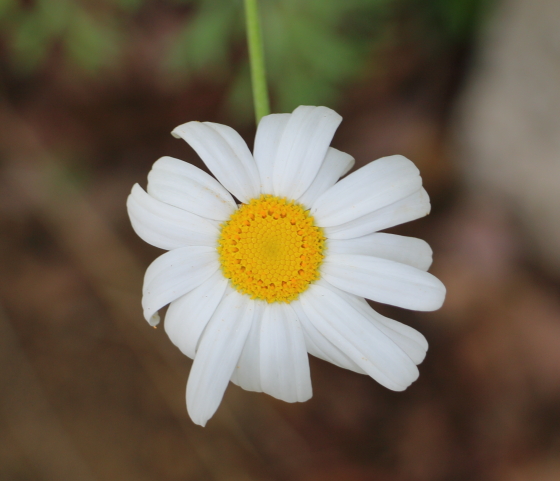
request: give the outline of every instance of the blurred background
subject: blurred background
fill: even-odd
[[[549,0],[260,0],[273,112],[288,112],[300,104],[330,106],[345,117],[332,145],[355,156],[357,168],[383,155],[404,154],[418,165],[433,203],[432,215],[392,231],[427,239],[435,251],[432,271],[449,288],[445,305],[435,313],[420,314],[376,305],[376,309],[421,331],[431,344],[419,378],[404,394],[388,391],[370,379],[311,358],[314,397],[308,403],[291,405],[229,385],[222,406],[204,429],[192,423],[186,413],[184,391],[191,361],[179,353],[160,328],[152,330],[142,318],[140,299],[144,269],[160,252],[134,236],[124,204],[134,182],[144,185],[152,162],[167,154],[203,166],[188,145],[168,135],[175,126],[194,119],[231,124],[252,144],[254,129],[241,0],[0,0],[0,479],[8,481],[356,480],[397,481],[555,481],[560,479],[560,101],[560,1]]]

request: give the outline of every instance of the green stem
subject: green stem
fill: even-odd
[[[257,125],[263,116],[270,114],[270,110],[266,77],[262,37],[258,13],[257,0],[244,0],[245,8],[247,36],[251,70],[251,74],[253,97],[256,121]]]

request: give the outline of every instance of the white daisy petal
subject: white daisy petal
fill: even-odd
[[[253,319],[250,331],[235,369],[230,380],[247,391],[262,392],[261,381],[260,354],[260,338],[261,322],[266,303],[263,301],[253,301],[250,303],[249,308],[252,311]]]
[[[394,203],[412,194],[421,188],[422,182],[417,168],[411,161],[400,155],[396,155],[376,160],[361,168],[340,181],[324,193],[316,200],[311,209],[311,213],[320,227],[328,227],[340,225],[351,221]]]
[[[428,348],[428,344],[424,336],[419,332],[414,329],[399,322],[383,316],[370,308],[372,321],[377,321],[377,327],[407,354],[416,365],[420,364],[425,358]]]
[[[328,255],[337,254],[351,254],[372,256],[400,262],[422,270],[427,271],[432,263],[432,250],[427,242],[420,239],[384,233],[376,233],[365,236],[351,239],[328,239],[327,248]]]
[[[402,391],[418,378],[419,371],[409,356],[371,322],[358,310],[334,292],[322,285],[314,284],[306,291],[306,295],[301,297],[301,303],[306,314],[317,330],[362,368],[369,375],[385,387],[397,391]]]
[[[273,178],[274,193],[279,196],[297,199],[306,191],[316,176],[325,157],[327,150],[337,128],[343,118],[332,110],[325,107],[300,106],[294,110],[289,119],[282,135],[274,161]]]
[[[207,219],[162,202],[147,194],[139,185],[135,184],[127,200],[127,208],[133,229],[144,241],[159,248],[169,250],[188,245],[209,246],[215,245],[219,235],[219,224],[215,221]]]
[[[440,308],[445,298],[445,287],[436,277],[419,269],[394,261],[363,255],[333,254],[327,257],[321,268],[322,277],[332,285],[342,290],[371,300],[404,308],[422,311],[432,311]]]
[[[298,319],[293,310],[288,304],[280,303],[266,304],[261,322],[260,339],[260,361],[261,385],[263,392],[287,402],[302,402],[311,398],[312,394],[309,366],[303,331]]]
[[[297,201],[306,206],[312,206],[315,200],[335,184],[337,180],[350,170],[355,163],[355,159],[350,155],[329,147],[324,160],[315,178],[312,183],[302,196]]]
[[[228,281],[218,269],[210,278],[194,289],[171,303],[166,313],[164,327],[171,341],[186,355],[190,358],[194,358],[200,337],[210,319],[224,295]]]
[[[219,405],[239,358],[251,327],[252,315],[247,315],[248,308],[251,302],[250,298],[239,293],[228,286],[226,293],[209,322],[201,338],[188,380],[186,396],[189,415],[195,423],[204,426],[209,418],[213,415]]]
[[[423,188],[403,199],[392,204],[386,206],[376,211],[346,223],[335,226],[324,228],[325,235],[329,238],[334,239],[347,239],[362,236],[421,218],[429,214],[431,206],[427,192]]]
[[[228,191],[210,175],[193,165],[171,157],[163,157],[155,162],[148,176],[148,193],[155,198],[163,202],[204,217],[221,221],[227,220],[237,207],[234,200]]]
[[[410,327],[401,323],[381,315],[372,308],[364,298],[347,293],[325,283],[321,284],[332,290],[359,311],[367,318],[381,331],[406,353],[416,365],[420,364],[425,358],[428,347],[428,343],[425,337],[421,333]]]
[[[245,204],[260,194],[260,181],[258,171],[254,160],[248,148],[243,140],[235,130],[223,125],[206,122],[202,123],[193,121],[186,123],[175,128],[172,133],[177,138],[182,137],[194,149],[223,186]]]
[[[157,311],[167,304],[177,299],[200,285],[214,274],[220,267],[217,251],[214,247],[198,246],[188,246],[175,249],[164,254],[154,260],[147,270],[144,279],[142,303],[145,318],[152,326],[157,317]]]
[[[326,338],[323,334],[321,334],[309,320],[299,300],[295,300],[290,304],[296,313],[300,321],[304,331],[305,343],[307,351],[312,355],[345,369],[348,369],[361,374],[366,374],[366,372]]]
[[[256,134],[254,148],[254,156],[259,172],[261,183],[261,192],[269,194],[273,194],[273,174],[274,162],[277,153],[280,140],[291,114],[272,114],[263,117],[259,123]]]

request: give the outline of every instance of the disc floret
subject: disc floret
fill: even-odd
[[[218,249],[222,271],[238,291],[257,299],[265,300],[269,302],[290,302],[298,297],[311,283],[319,278],[319,267],[324,259],[325,238],[320,228],[314,225],[313,219],[304,207],[293,201],[270,195],[262,195],[240,207],[222,227]]]

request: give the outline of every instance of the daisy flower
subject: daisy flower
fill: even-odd
[[[169,304],[164,325],[169,338],[184,354],[194,359],[187,385],[187,409],[194,422],[203,426],[218,408],[229,380],[250,391],[264,392],[287,402],[305,401],[312,396],[308,353],[346,369],[368,375],[390,390],[402,391],[419,377],[417,366],[424,359],[428,345],[422,333],[373,311],[365,299],[420,311],[437,310],[445,298],[444,284],[427,272],[432,260],[432,249],[422,240],[378,231],[428,215],[431,206],[416,166],[399,154],[374,161],[340,180],[354,165],[353,157],[329,146],[342,117],[326,107],[299,106],[292,114],[274,114],[263,117],[258,126],[253,155],[239,134],[228,126],[207,122],[188,122],[176,128],[171,134],[188,142],[216,178],[189,164],[167,156],[157,160],[149,174],[147,192],[135,184],[126,204],[134,231],[147,243],[168,251],[156,259],[146,270],[142,302],[145,317],[151,326],[159,323],[158,310]]]

